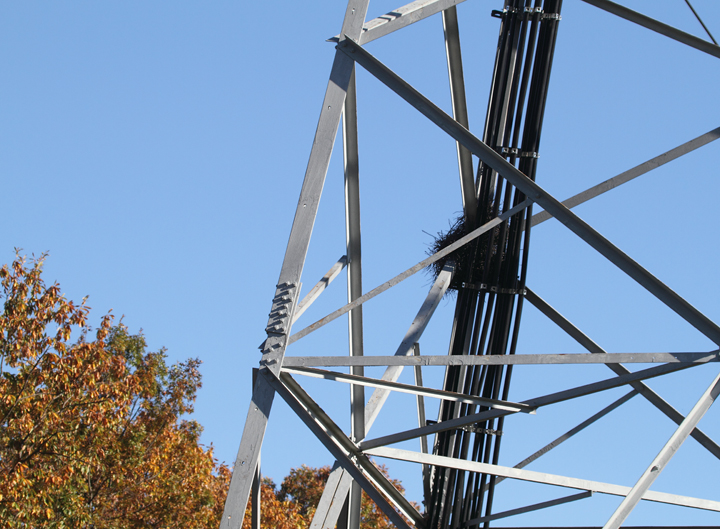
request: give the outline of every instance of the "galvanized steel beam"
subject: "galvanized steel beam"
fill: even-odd
[[[333,499],[343,476],[347,476],[347,486],[345,493],[342,497],[346,498],[353,478],[347,474],[342,466],[336,461],[330,472],[320,500],[317,506],[311,522],[310,529],[335,529],[337,521],[343,507],[343,501],[333,502]]]
[[[630,487],[545,473],[507,467],[502,466],[416,452],[387,447],[372,449],[365,452],[374,456],[418,463],[422,463],[505,477],[514,479],[583,490],[618,496],[625,496],[631,491]],[[642,499],[662,503],[720,512],[720,502],[716,501],[653,491],[647,491],[642,495]]]
[[[256,467],[255,474],[253,478],[252,489],[251,520],[251,529],[261,529],[261,476],[260,457],[258,457],[258,464]]]
[[[442,12],[442,16],[452,106],[454,119],[469,130],[469,123],[459,33],[458,17],[456,7],[452,6]],[[477,211],[477,195],[473,171],[472,155],[469,150],[456,141],[461,192],[466,226],[475,226]]]
[[[350,303],[292,335],[288,340],[288,345],[302,338],[350,311],[399,283],[437,261],[447,256],[459,248],[499,225],[511,217],[525,209],[531,204],[531,200],[526,200],[484,224],[467,235],[410,268],[401,273]]]
[[[437,307],[447,291],[453,277],[455,266],[453,262],[449,261],[445,265],[435,281],[394,355],[395,358],[411,358],[416,344],[422,336]],[[387,389],[379,387],[372,394],[366,406],[366,413],[365,420],[368,431],[376,419],[389,394]],[[403,366],[399,366],[389,366],[382,375],[381,379],[386,382],[396,382],[403,371]]]
[[[513,468],[523,468],[544,455],[584,429],[594,423],[638,394],[637,390],[633,390],[626,394],[576,426],[543,447],[514,466]],[[504,478],[500,478],[497,481],[498,484]]]
[[[465,1],[466,0],[417,0],[374,19],[366,23],[360,36],[359,43],[365,44],[412,24]],[[337,43],[340,39],[340,34],[327,40]]]
[[[397,357],[403,357],[410,354],[415,344],[421,337],[429,321],[448,288],[454,271],[454,266],[453,262],[448,262],[436,279],[418,313],[411,324],[396,352]],[[313,519],[318,518],[318,525],[321,519],[330,529],[334,529],[334,524],[337,518],[332,517],[331,509],[339,513],[339,507],[345,500],[351,485],[351,479],[348,474],[341,471],[336,471],[338,483],[334,490],[324,489],[320,504],[323,510],[319,506]],[[389,389],[379,388],[373,392],[365,409],[365,432],[369,431],[389,393]],[[391,381],[396,381],[401,373],[403,367],[398,368],[388,368],[382,376],[382,380]],[[360,360],[359,356],[351,360]],[[312,529],[321,526],[313,525]]]
[[[523,468],[552,450],[570,438],[626,402],[639,393],[635,390],[632,390],[621,398],[615,401],[600,411],[538,450],[514,466],[513,468]],[[496,481],[496,485],[503,481],[506,477],[498,477]]]
[[[299,385],[288,374],[282,374],[279,378],[267,371],[269,382],[351,476],[358,483],[397,527],[409,527],[395,509],[397,509],[418,527],[424,526],[422,517],[371,461],[360,452],[358,448]],[[386,497],[392,502],[393,506],[388,503]]]
[[[531,303],[591,353],[596,354],[607,354],[603,349],[529,288],[526,288],[526,298]],[[678,425],[685,420],[684,416],[650,388],[642,382],[638,381],[631,384],[641,395]],[[701,445],[718,458],[720,458],[720,446],[703,432],[696,428],[691,434]],[[618,375],[624,375],[631,372],[621,364],[608,364],[609,368]]]
[[[629,492],[605,525],[604,529],[618,529],[624,521],[660,474],[708,410],[720,393],[720,374],[718,374],[674,433]]]
[[[720,59],[720,47],[704,40],[682,31],[625,7],[606,0],[583,0],[584,2],[604,10],[617,16],[632,22],[703,52],[716,57]]]
[[[337,372],[318,369],[301,367],[283,367],[283,372],[336,381],[365,386],[385,389],[391,391],[441,399],[456,402],[480,405],[494,409],[502,409],[515,412],[534,413],[535,409],[523,404],[442,390],[422,387],[385,380],[351,375]]]
[[[270,370],[275,377],[279,372],[290,332],[299,291],[299,285],[312,230],[348,86],[354,65],[344,54],[337,52],[335,56],[298,204],[281,270],[268,328],[268,337],[264,344],[262,371]],[[268,377],[260,376],[249,409],[219,529],[240,529],[249,497],[252,483],[252,475],[256,466],[274,396],[273,388],[267,383]],[[369,0],[349,0],[342,28],[342,34],[358,39],[364,22]]]
[[[688,363],[697,364],[720,361],[720,350],[706,352],[650,353],[598,353],[591,355],[582,353],[562,354],[537,354],[466,356],[430,355],[405,357],[401,356],[365,356],[361,358],[350,358],[343,356],[321,356],[285,357],[283,367],[308,367],[312,366],[335,367],[360,365],[365,366],[458,366],[481,365],[535,365],[578,364],[661,363]]]
[[[491,521],[538,510],[571,502],[587,498],[593,495],[593,491],[586,491],[580,493],[548,501],[538,503],[527,506],[473,519],[464,522],[463,527],[467,527]],[[500,481],[498,479],[496,483]]]
[[[338,518],[346,501],[353,482],[352,476],[341,466],[336,462],[331,472],[316,510],[311,523],[310,529],[335,529]]]
[[[430,496],[430,469],[429,465],[422,465],[423,493],[424,502],[427,506]],[[423,395],[417,395],[417,405],[418,425],[421,427],[426,425],[426,417],[424,399]],[[421,365],[414,366],[414,379],[415,385],[420,387],[424,385],[423,382]],[[428,445],[427,436],[420,436],[420,448],[422,453],[428,453]],[[416,357],[420,355],[420,350],[419,343],[415,343],[413,347],[413,353]]]
[[[659,366],[616,377],[523,401],[522,403],[537,408],[549,405],[630,384],[636,381],[648,379],[686,369],[692,365],[680,364],[666,364]],[[422,436],[463,427],[469,424],[485,421],[507,415],[513,412],[498,410],[490,410],[482,412],[439,422],[422,428],[413,429],[363,441],[359,445],[362,450],[388,445]]]
[[[358,143],[356,88],[354,69],[353,69],[345,101],[343,115],[343,147],[345,194],[346,239],[348,262],[348,302],[352,302],[362,295],[362,261],[361,240]],[[364,409],[365,401],[365,394],[363,385],[351,385],[350,399],[351,411],[351,440],[357,442],[365,437]],[[363,323],[362,306],[358,306],[349,312],[348,330],[349,338],[349,353],[351,357],[363,357]],[[347,529],[360,529],[360,518],[362,490],[357,483],[352,483],[348,506]],[[353,366],[349,369],[353,375],[362,376],[364,371],[362,366]]]
[[[532,217],[531,226],[553,216],[715,343],[720,345],[720,328],[567,209],[584,202],[719,137],[719,128],[560,203],[469,131],[468,127],[455,5],[464,0],[419,0],[362,26],[368,1],[349,1],[338,48],[285,257],[268,328],[269,337],[263,345],[262,375],[253,396],[220,529],[239,528],[249,492],[246,474],[250,468],[259,472],[259,449],[276,390],[338,460],[332,472],[311,527],[315,529],[332,529],[354,478],[398,527],[408,527],[382,493],[419,527],[423,524],[422,518],[362,453],[407,460],[459,469],[626,496],[624,503],[631,506],[643,499],[720,511],[720,502],[646,491],[654,478],[676,448],[690,434],[720,458],[720,447],[694,427],[720,391],[720,374],[708,390],[686,419],[639,381],[718,359],[720,352],[609,354],[551,309],[553,319],[595,355],[542,355],[445,357],[409,357],[437,304],[419,313],[394,357],[362,357],[362,304],[406,278],[494,228],[536,201],[547,211]],[[478,213],[473,175],[471,152],[528,197],[525,201],[363,296],[362,292],[356,109],[353,60],[359,63],[456,140],[466,221],[473,226],[471,215]],[[633,489],[519,469],[632,397],[631,392],[517,465],[515,469],[431,455],[422,444],[420,454],[381,446],[435,433],[582,396],[628,383],[681,426]],[[340,260],[302,302],[298,304],[299,282],[342,107],[344,111],[343,130],[345,167],[348,262],[348,304],[290,337],[290,326],[342,269]],[[569,363],[606,363],[621,376],[517,403],[506,402],[422,387],[420,365],[482,365],[561,364]],[[356,44],[368,42],[442,10],[455,121]],[[342,431],[286,372],[293,372],[352,383],[350,440]],[[350,358],[326,357],[284,358],[286,346],[347,312],[349,316]],[[417,394],[420,428],[361,442],[381,408],[390,389]],[[424,426],[422,395],[504,407]],[[719,57],[720,48],[711,45],[710,51],[691,39],[710,44],[605,0],[583,0],[591,4],[631,13],[636,22]],[[585,497],[586,493],[475,519],[467,523],[479,523]],[[364,365],[388,365],[388,370],[380,381],[361,376]],[[662,362],[666,365],[631,373],[618,362]],[[403,365],[415,366],[416,386],[396,383]],[[351,375],[301,367],[309,365],[351,365]],[[359,526],[359,488],[349,515],[353,529]],[[368,406],[364,407],[363,385],[378,387]],[[580,482],[605,488],[578,487]],[[540,300],[531,290],[527,297]]]
[[[523,174],[490,147],[477,138],[351,39],[345,39],[337,46],[389,88],[455,139],[464,145],[490,167],[525,194],[528,198],[548,211],[573,232],[712,341],[720,346],[720,328],[703,314],[578,217],[536,183]]]
[[[720,137],[720,127],[719,127],[681,145],[598,184],[561,202],[566,208],[571,209],[634,179],[648,172],[712,142]],[[546,211],[542,211],[532,216],[530,225],[535,226],[553,217]]]
[[[340,273],[347,263],[347,256],[342,256],[310,291],[298,304],[293,317],[293,325],[298,319],[312,304],[332,282]]]
[[[696,18],[708,35],[712,42],[716,45],[718,45],[718,43],[709,30],[697,12],[692,5],[689,0],[684,0]]]

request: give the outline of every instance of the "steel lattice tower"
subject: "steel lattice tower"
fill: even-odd
[[[644,380],[720,359],[717,351],[697,353],[608,353],[526,285],[532,227],[553,217],[714,343],[720,345],[720,328],[571,211],[574,207],[720,137],[719,128],[560,203],[535,180],[542,127],[556,41],[561,23],[562,0],[508,0],[493,15],[501,22],[484,130],[477,137],[469,129],[456,6],[463,0],[419,0],[366,23],[367,0],[349,0],[298,205],[266,329],[267,336],[221,526],[239,529],[253,485],[257,492],[260,449],[274,396],[277,392],[337,459],[312,523],[312,528],[359,527],[360,491],[365,490],[398,527],[416,526],[431,529],[489,526],[493,520],[582,499],[600,492],[625,498],[604,527],[618,528],[641,499],[720,512],[720,502],[652,491],[650,487],[682,443],[690,436],[720,459],[720,447],[696,426],[720,392],[719,374],[686,416],[681,414],[645,384]],[[365,294],[362,286],[355,65],[359,65],[456,141],[463,209],[458,236],[425,260]],[[678,428],[632,488],[528,470],[523,467],[639,394],[676,424]],[[452,99],[452,118],[364,49],[363,45],[432,15],[442,16]],[[609,389],[629,386],[630,392],[512,468],[498,465],[504,418]],[[344,151],[347,253],[301,301],[300,294],[302,272],[333,145],[341,122]],[[432,264],[440,272],[394,356],[363,356],[362,304]],[[590,364],[606,364],[616,376],[520,402],[508,400],[514,364]],[[587,350],[588,355],[515,354],[524,303],[529,302]],[[351,433],[343,432],[292,376],[306,375],[351,383]],[[347,313],[349,320],[349,357],[286,357],[287,346]],[[492,511],[497,483],[508,478],[575,489],[574,494],[500,513]],[[421,516],[371,462],[369,456],[421,463],[427,513]],[[391,390],[418,395],[419,427],[376,438],[367,435]],[[448,287],[458,291],[448,356],[421,356],[417,343]],[[292,335],[292,324],[346,266],[348,275],[348,304]],[[583,1],[720,59],[720,47],[606,0]],[[423,387],[420,366],[447,366],[442,389]],[[441,398],[438,421],[426,421],[422,397]],[[397,382],[404,365],[415,367],[416,386]],[[420,438],[420,453],[391,447],[396,442]],[[363,366],[387,366],[381,380],[364,376]],[[631,372],[623,363],[659,364]],[[320,368],[349,366],[350,375]],[[375,388],[366,401],[364,387]],[[257,504],[253,524],[259,526]],[[434,434],[434,443],[429,448],[427,438]]]

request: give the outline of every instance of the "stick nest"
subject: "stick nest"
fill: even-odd
[[[447,292],[458,292],[462,287],[462,283],[478,283],[482,281],[487,254],[489,237],[492,236],[495,241],[492,246],[493,255],[497,250],[497,239],[499,232],[499,227],[492,230],[471,241],[443,258],[428,266],[426,270],[435,281],[448,261],[455,261],[455,271]],[[440,231],[435,235],[430,235],[435,239],[428,247],[427,254],[432,255],[454,243],[469,233],[466,224],[464,215],[460,214],[454,221],[449,222],[449,227],[447,231]]]

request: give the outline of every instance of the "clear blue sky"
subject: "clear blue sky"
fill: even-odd
[[[194,416],[205,428],[203,443],[214,445],[218,459],[233,463],[250,397],[251,369],[256,363],[334,52],[325,39],[339,32],[345,4],[326,2],[4,2],[0,7],[0,169],[2,176],[1,263],[12,261],[17,246],[27,254],[49,252],[45,279],[58,282],[71,300],[88,295],[95,322],[110,309],[134,332],[143,329],[151,348],[167,347],[171,362],[200,356],[204,381]],[[574,0],[566,0],[555,54],[537,181],[561,200],[719,126],[720,61]],[[424,258],[430,234],[445,228],[461,209],[454,143],[362,70],[358,74],[365,287],[366,291]],[[719,141],[578,208],[577,213],[715,321],[720,321],[716,208]],[[533,231],[529,285],[610,352],[711,350],[714,346],[553,220]],[[631,403],[528,468],[631,486],[673,431],[673,424],[638,396]],[[441,20],[436,16],[368,45],[369,50],[447,111],[449,102]],[[478,0],[458,6],[472,130],[481,134],[499,22],[488,15],[502,3]],[[501,464],[514,464],[622,394],[619,390],[507,422]],[[426,294],[431,280],[421,274],[365,306],[366,354],[393,354]],[[305,293],[345,251],[341,149],[335,149],[303,279]],[[279,482],[293,466],[331,464],[331,459],[281,401],[275,401],[263,455],[263,471]],[[690,439],[653,487],[657,490],[717,499],[717,461]],[[609,370],[598,366],[569,369],[540,367],[516,369],[510,399],[520,400],[609,376]],[[513,520],[512,524],[603,524],[620,499],[600,496]],[[525,311],[520,352],[581,352],[579,347],[530,308]],[[718,370],[714,365],[649,383],[681,411],[687,412]],[[720,524],[720,515],[672,507],[640,505],[628,524]],[[683,1],[641,2],[622,3],[703,38],[704,32]],[[345,354],[346,320],[339,320],[290,348],[289,354]],[[562,496],[563,490],[506,482],[498,490],[497,511]],[[348,387],[312,380],[306,387],[340,424],[348,425]],[[446,353],[454,300],[444,300],[420,345],[424,354]],[[371,435],[414,426],[413,398],[392,398]],[[345,303],[345,280],[342,276],[296,324],[297,330]],[[391,464],[391,474],[402,479],[412,500],[421,501],[420,470],[409,464]],[[714,36],[720,36],[720,2],[693,0]],[[718,410],[713,408],[700,426],[719,440]],[[400,6],[384,0],[371,3],[369,19]],[[441,370],[426,372],[428,383],[441,381]]]

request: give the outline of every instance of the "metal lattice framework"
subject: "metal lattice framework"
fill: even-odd
[[[529,240],[532,227],[553,217],[714,343],[720,345],[720,328],[571,211],[574,207],[692,151],[720,137],[720,127],[560,203],[535,181],[540,137],[562,0],[506,1],[503,10],[493,13],[502,22],[485,127],[481,138],[469,132],[456,6],[464,0],[419,0],[366,23],[368,0],[349,0],[311,153],[267,327],[263,354],[220,528],[240,528],[251,491],[258,491],[260,450],[274,396],[278,393],[336,459],[312,523],[312,528],[359,527],[361,490],[365,490],[397,527],[449,528],[489,526],[490,521],[586,498],[597,492],[625,498],[604,527],[618,528],[641,499],[720,512],[720,501],[657,492],[649,489],[681,444],[690,436],[719,459],[720,446],[696,427],[720,392],[720,375],[716,376],[689,413],[684,416],[644,383],[648,379],[720,360],[720,351],[689,353],[608,353],[526,285]],[[363,68],[456,141],[463,208],[463,237],[364,295],[362,287],[355,64]],[[527,465],[636,396],[644,397],[678,427],[633,487],[525,470]],[[452,118],[364,49],[365,44],[432,15],[442,16],[452,99]],[[499,466],[498,458],[504,418],[606,390],[629,386],[628,393],[513,467]],[[299,299],[301,276],[323,186],[341,117],[344,152],[347,252],[303,299]],[[394,356],[363,356],[363,304],[433,263],[442,268]],[[507,400],[513,365],[606,364],[615,376],[520,402]],[[529,302],[587,350],[588,354],[515,354],[523,304]],[[345,434],[296,381],[297,374],[351,384],[351,433]],[[284,355],[288,346],[347,313],[349,318],[350,356],[293,357]],[[574,489],[574,494],[501,513],[492,512],[496,485],[507,478]],[[369,456],[414,462],[421,465],[427,512],[422,517],[370,460]],[[420,356],[418,343],[437,306],[451,284],[458,292],[448,356]],[[371,439],[367,435],[391,391],[417,395],[419,427]],[[348,275],[348,304],[292,335],[292,324],[345,267]],[[683,32],[606,0],[583,1],[720,59],[719,46]],[[423,386],[421,366],[446,366],[443,388],[435,389]],[[438,421],[426,421],[424,403],[426,396],[442,400]],[[394,448],[394,443],[419,438],[420,452]],[[405,365],[414,369],[416,385],[397,382]],[[387,367],[380,379],[363,376],[366,365]],[[629,363],[658,364],[635,372],[623,366]],[[253,525],[259,527],[259,495],[255,494]],[[349,374],[328,369],[349,367]],[[473,155],[479,159],[477,172],[473,167]],[[435,434],[434,444],[428,447],[428,436]],[[374,388],[367,401],[364,388]],[[532,214],[535,203],[544,211]]]

